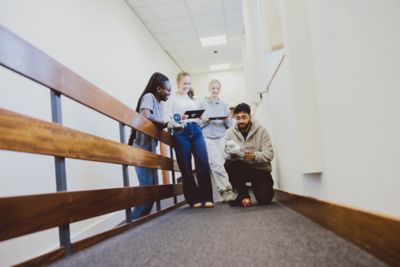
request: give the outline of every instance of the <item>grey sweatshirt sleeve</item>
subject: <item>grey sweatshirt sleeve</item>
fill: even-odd
[[[264,128],[263,127],[261,134],[261,151],[258,151],[254,152],[254,157],[255,155],[254,162],[257,163],[267,163],[272,161],[274,154],[271,140],[269,135],[266,129]]]

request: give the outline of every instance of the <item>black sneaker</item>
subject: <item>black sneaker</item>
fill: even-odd
[[[237,198],[233,200],[228,202],[230,207],[235,207],[242,206],[242,198],[237,197]]]
[[[249,198],[249,196],[238,196],[233,200],[228,202],[231,207],[243,206],[242,203],[243,198],[247,198],[245,197]]]

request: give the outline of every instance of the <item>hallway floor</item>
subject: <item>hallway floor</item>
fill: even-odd
[[[388,266],[381,261],[350,243],[277,202],[267,206],[255,206],[248,208],[233,208],[221,204],[212,209],[192,209],[186,206],[169,213],[118,236],[117,236],[56,263],[51,266],[186,266],[308,266]]]

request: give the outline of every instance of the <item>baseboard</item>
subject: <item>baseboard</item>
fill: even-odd
[[[326,228],[331,230],[340,236],[372,254],[383,261],[393,266],[400,266],[400,220],[397,218],[393,218],[335,204],[330,203],[307,197],[286,192],[279,190],[275,190],[275,196],[278,201],[304,216]]]

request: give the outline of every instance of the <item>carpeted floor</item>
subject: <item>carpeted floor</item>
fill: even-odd
[[[292,266],[375,266],[387,266],[371,255],[293,211],[278,203],[267,206],[255,206],[248,208],[232,208],[226,205],[218,205],[212,209],[192,209],[186,206],[97,245],[56,263],[52,266],[187,266]]]

